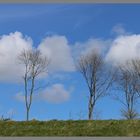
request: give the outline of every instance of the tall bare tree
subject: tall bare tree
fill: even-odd
[[[88,119],[91,120],[93,119],[93,111],[96,103],[101,97],[105,96],[109,88],[110,87],[113,80],[113,74],[109,73],[111,74],[108,73],[106,65],[102,56],[102,55],[95,50],[94,52],[94,50],[87,55],[81,55],[81,56],[78,60],[77,67],[78,71],[82,74],[87,84],[89,91],[88,111]]]
[[[23,50],[20,55],[19,53],[18,59],[19,63],[23,65],[24,65],[25,71],[23,76],[24,84],[25,99],[26,109],[26,119],[28,122],[29,118],[29,114],[32,103],[34,91],[35,91],[37,77],[43,73],[45,72],[46,74],[48,66],[49,62],[49,61],[46,57],[42,56],[41,52],[40,51],[36,49],[31,49],[33,50]]]
[[[128,63],[129,69],[127,70],[131,71],[132,75],[134,78],[136,82],[135,89],[139,97],[140,97],[140,58],[135,58],[128,61]]]
[[[123,64],[118,66],[118,68],[117,77],[115,81],[116,81],[118,89],[122,92],[117,92],[116,96],[115,94],[115,99],[116,99],[124,105],[124,108],[120,111],[122,111],[122,115],[127,119],[134,119],[138,117],[138,112],[136,110],[136,105],[138,98],[137,92],[136,88],[138,84],[138,79],[136,73],[137,72],[134,72],[132,60],[127,61],[125,64]],[[122,96],[119,95],[122,94]]]

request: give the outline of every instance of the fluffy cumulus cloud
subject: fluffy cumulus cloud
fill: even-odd
[[[76,61],[76,58],[82,54],[87,54],[96,49],[98,51],[104,54],[104,57],[106,54],[106,61],[115,64],[122,63],[129,59],[136,57],[139,57],[140,51],[140,35],[130,34],[124,34],[125,32],[121,25],[117,25],[113,30],[118,33],[123,35],[120,35],[115,38],[117,39],[112,40],[110,39],[106,40],[94,38],[91,38],[84,42],[77,42],[73,45],[69,45],[67,38],[64,36],[55,35],[49,36],[42,40],[38,47],[38,48],[42,53],[45,57],[46,56],[50,58],[50,63],[49,68],[50,72],[71,72],[75,71],[74,62],[74,58]],[[0,81],[13,82],[20,80],[23,74],[24,70],[23,66],[19,64],[18,65],[18,61],[17,57],[21,52],[24,49],[28,49],[32,48],[33,44],[31,38],[23,35],[19,32],[15,32],[7,35],[2,35],[0,38]]]
[[[18,63],[18,56],[21,52],[23,50],[29,49],[33,48],[32,41],[33,40],[29,37],[25,36],[20,32],[15,32],[7,35],[2,35],[0,38],[0,81],[11,82],[15,82],[20,81],[22,76],[24,72],[24,67]],[[75,69],[72,56],[71,53],[71,49],[66,38],[67,37],[62,36],[54,35],[53,36],[49,36],[44,39],[43,40],[38,47],[38,48],[42,53],[45,57],[46,56],[50,58],[50,63],[49,70],[54,72],[59,71],[66,71],[64,72],[74,71]]]
[[[32,46],[32,41],[29,37],[25,37],[19,32],[14,32],[16,33],[11,33],[8,35],[4,35],[0,37],[0,81],[13,81],[13,78],[16,81],[20,79],[23,72],[23,68],[22,66],[18,64],[17,58],[19,54],[20,54],[23,49],[30,49]]]
[[[75,70],[74,65],[73,59],[71,54],[71,50],[68,44],[68,42],[65,36],[61,36],[56,35],[52,36],[49,36],[44,39],[40,44],[38,48],[42,53],[43,54],[47,56],[48,58],[49,56],[50,62],[50,70],[53,71],[65,71],[70,72],[68,71],[73,71]]]
[[[55,84],[53,85],[42,92],[40,96],[42,100],[43,100],[53,103],[61,103],[66,101],[70,98],[70,94],[71,90],[66,90],[62,84]]]
[[[133,58],[140,57],[140,35],[135,35],[136,34],[132,35],[128,35],[120,36],[114,40],[111,46],[109,51],[106,56],[106,61],[110,62],[116,65],[125,63],[128,60]]]

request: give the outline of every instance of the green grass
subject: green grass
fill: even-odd
[[[33,121],[25,122],[5,121],[0,121],[0,136],[140,136],[140,120],[133,120],[129,121],[125,120],[100,120],[92,121],[82,120],[80,121]]]

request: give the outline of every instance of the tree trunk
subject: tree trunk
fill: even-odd
[[[92,108],[89,108],[89,112],[88,117],[89,120],[93,120],[93,112]]]
[[[29,121],[29,111],[31,110],[27,108],[26,111],[26,121]]]
[[[88,110],[89,108],[88,118],[89,120],[93,120],[93,103],[92,98],[94,97],[90,96],[89,103],[89,105]]]

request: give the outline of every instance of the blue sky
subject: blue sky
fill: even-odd
[[[3,67],[0,71],[0,76],[2,76],[0,83],[0,115],[4,115],[5,117],[12,116],[12,119],[19,120],[25,120],[25,105],[22,101],[23,92],[24,92],[22,83],[16,81],[17,72],[11,67],[14,67],[9,60],[11,59],[10,55],[14,55],[17,49],[12,46],[16,50],[10,51],[5,50],[9,48],[5,44],[6,39],[20,39],[26,41],[30,46],[33,41],[32,47],[38,47],[45,44],[50,42],[59,48],[57,51],[48,47],[52,51],[53,56],[56,58],[52,67],[50,76],[44,78],[41,82],[46,84],[49,80],[49,84],[43,93],[48,92],[55,88],[55,89],[59,88],[63,93],[61,94],[62,98],[59,99],[59,93],[58,93],[55,101],[47,98],[43,100],[35,98],[32,105],[30,117],[32,119],[34,118],[42,120],[55,119],[70,119],[70,117],[74,119],[79,119],[80,113],[82,111],[82,118],[87,119],[87,101],[88,90],[82,77],[72,66],[74,59],[80,52],[88,50],[92,45],[100,48],[104,50],[115,47],[112,45],[115,40],[121,41],[120,36],[124,37],[125,43],[127,43],[127,37],[139,39],[140,27],[139,29],[140,21],[140,4],[130,4],[0,4],[0,36],[1,34],[0,45],[5,46],[4,51],[8,53],[7,59],[3,58],[6,66],[7,64],[6,70],[12,78],[12,80],[5,80],[6,74],[2,71],[5,71]],[[104,119],[119,119],[121,118],[120,114],[121,104],[109,97],[105,97],[98,102],[95,109],[97,118]],[[56,45],[56,43],[62,45],[62,49]],[[113,56],[113,50],[111,50],[109,56]],[[129,48],[126,48],[126,52],[122,56],[126,55]],[[56,61],[61,55],[63,56],[60,60]],[[61,59],[65,59],[67,60],[61,63]],[[26,38],[30,38],[32,41],[27,41]],[[114,61],[118,60],[118,58],[114,57]],[[62,101],[57,103],[57,99]]]

